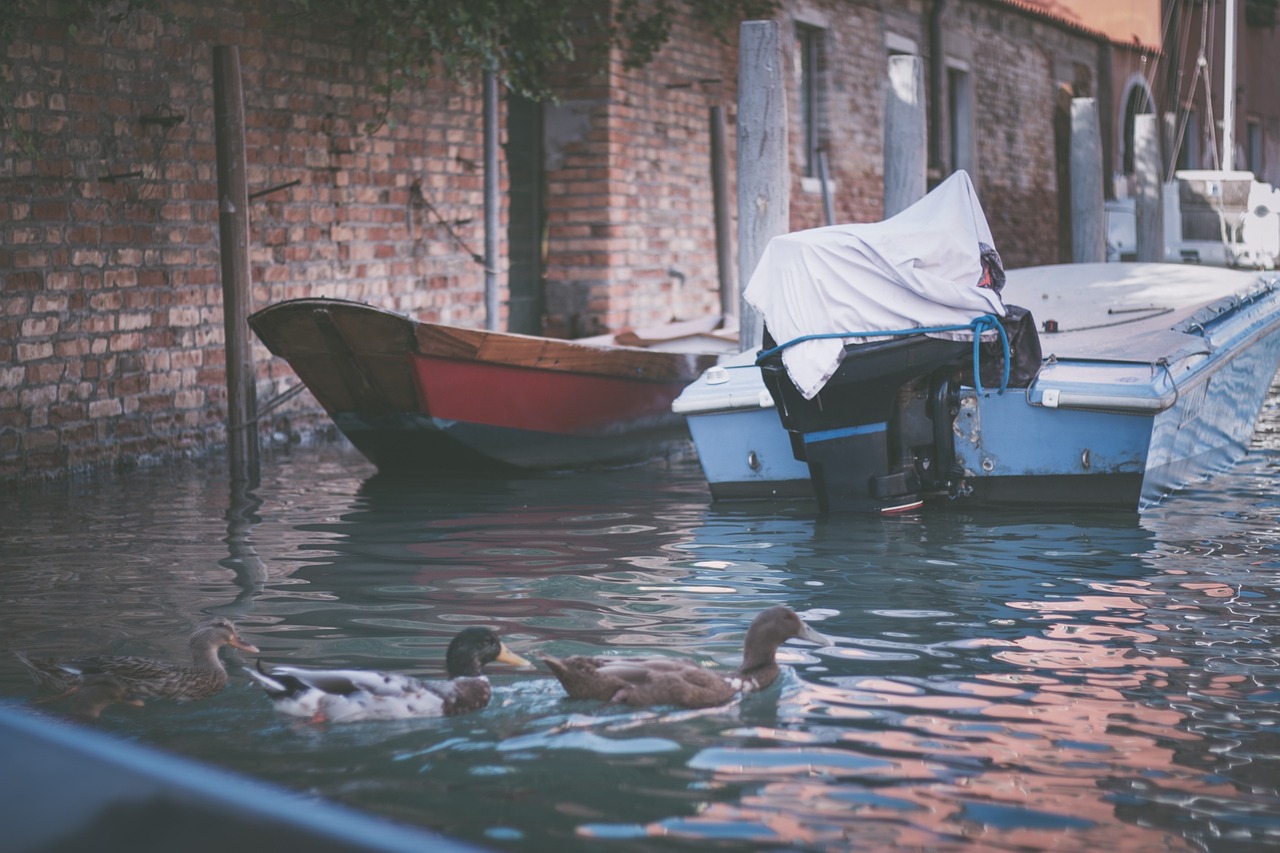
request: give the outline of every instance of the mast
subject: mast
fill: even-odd
[[[1222,167],[1224,171],[1232,171],[1234,166],[1235,97],[1236,53],[1236,0],[1226,0],[1225,15],[1223,72],[1223,150]]]

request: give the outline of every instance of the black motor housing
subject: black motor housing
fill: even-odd
[[[920,479],[910,446],[903,440],[902,414],[913,394],[927,393],[930,377],[939,372],[956,373],[966,357],[972,359],[972,341],[944,340],[917,334],[879,342],[846,344],[839,367],[818,394],[807,401],[791,380],[783,364],[781,351],[769,355],[760,362],[764,383],[774,399],[784,427],[789,431],[795,458],[807,462],[820,509],[824,512],[860,511],[887,512],[920,505]],[[766,348],[772,346],[766,334]]]

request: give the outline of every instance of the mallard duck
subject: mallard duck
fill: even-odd
[[[219,692],[227,684],[228,674],[219,656],[220,647],[231,646],[242,651],[256,653],[258,648],[242,639],[229,619],[220,616],[202,621],[188,640],[192,655],[192,664],[182,664],[131,656],[93,656],[62,659],[29,658],[21,652],[14,652],[41,689],[63,695],[79,690],[90,677],[106,675],[118,680],[132,697],[138,699],[172,699],[184,701],[206,698]]]
[[[785,606],[775,606],[760,613],[753,621],[745,636],[743,662],[737,673],[723,674],[707,669],[692,661],[662,657],[596,656],[583,655],[558,658],[543,655],[544,661],[572,699],[591,699],[614,704],[622,703],[634,706],[675,705],[687,708],[704,708],[725,704],[737,695],[765,689],[775,681],[780,671],[775,658],[778,647],[787,640],[797,638],[822,645],[830,645],[832,641],[804,623],[794,611]]]
[[[500,640],[496,632],[487,628],[472,627],[463,630],[451,640],[446,656],[447,680],[423,681],[403,674],[350,669],[326,670],[279,666],[264,671],[259,660],[257,671],[247,671],[265,690],[279,712],[315,722],[343,722],[451,716],[482,709],[491,699],[491,685],[482,672],[483,666],[495,661],[523,667],[532,666],[528,661],[512,652]]]

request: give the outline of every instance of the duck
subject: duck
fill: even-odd
[[[41,689],[64,696],[80,690],[95,676],[109,676],[121,683],[128,695],[139,700],[166,699],[189,701],[210,697],[221,691],[228,682],[228,673],[219,656],[220,648],[228,646],[250,653],[259,653],[257,647],[241,638],[231,620],[220,616],[201,621],[188,639],[193,662],[187,664],[130,656],[89,656],[58,659],[29,657],[20,651],[15,654]]]
[[[421,680],[404,674],[354,669],[314,669],[280,665],[265,670],[260,660],[248,673],[265,690],[278,712],[315,723],[340,723],[374,720],[390,720],[453,716],[480,710],[488,705],[493,690],[482,670],[486,664],[497,662],[525,668],[533,667],[529,661],[508,649],[493,629],[471,626],[461,631],[451,640],[446,653],[447,680]]]
[[[823,646],[833,645],[833,641],[804,623],[791,608],[780,605],[766,609],[756,616],[748,630],[744,642],[743,663],[737,672],[719,673],[688,660],[665,657],[600,656],[578,655],[560,658],[543,654],[542,659],[562,686],[570,699],[583,699],[634,706],[673,705],[691,709],[708,708],[726,704],[737,696],[766,689],[777,679],[780,669],[776,661],[776,651],[782,643],[792,639],[801,639]]]

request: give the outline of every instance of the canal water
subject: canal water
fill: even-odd
[[[545,669],[490,668],[496,694],[488,710],[453,719],[321,725],[283,719],[238,667],[252,658],[234,651],[231,685],[212,700],[107,709],[94,728],[501,851],[845,850],[1249,850],[1280,845],[1280,408],[1273,394],[1245,462],[1144,514],[938,508],[902,518],[818,517],[812,503],[712,504],[695,462],[572,475],[439,482],[385,479],[346,446],[299,447],[267,454],[260,488],[233,497],[219,459],[7,491],[0,498],[0,704],[23,707],[37,693],[10,650],[46,655],[102,652],[182,659],[189,625],[206,614],[231,615],[267,663],[380,668],[436,677],[449,636],[468,624],[496,625],[518,654],[648,651],[732,668],[747,624],[765,606],[786,603],[838,642],[830,647],[784,646],[785,675],[772,689],[725,708],[701,712],[621,709],[565,700]],[[33,707],[43,715],[60,713],[54,701]]]

